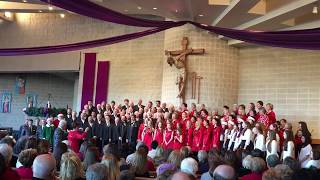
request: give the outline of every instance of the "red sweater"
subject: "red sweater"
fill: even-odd
[[[79,144],[80,140],[84,139],[87,135],[87,133],[85,132],[82,133],[78,131],[72,130],[74,131],[69,131],[68,137],[68,141],[71,149],[76,153],[80,152],[79,151]]]

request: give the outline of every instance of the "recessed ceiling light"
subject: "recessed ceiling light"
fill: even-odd
[[[316,6],[314,6],[312,12],[313,14],[317,14],[318,12],[318,7]]]
[[[205,16],[202,14],[197,15],[200,17],[201,17]]]
[[[136,8],[140,10],[143,8],[139,6]]]
[[[48,8],[51,12],[53,9],[53,7],[52,6],[48,6]]]
[[[7,11],[4,13],[4,16],[7,18],[11,18],[12,17],[12,13]]]
[[[65,14],[61,13],[60,16],[61,18],[65,18]]]
[[[44,12],[42,10],[38,10],[39,13]]]
[[[29,2],[26,0],[22,0],[22,2],[27,3],[25,2]]]
[[[157,8],[155,7],[152,9],[157,10]]]

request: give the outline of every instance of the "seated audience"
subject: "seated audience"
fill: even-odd
[[[278,156],[279,155],[272,154],[271,156],[270,154],[266,160],[268,168],[270,168],[274,167],[279,164],[280,164],[280,160]]]
[[[105,165],[108,173],[107,174],[107,179],[110,180],[117,180],[117,179],[120,175],[120,169],[117,158],[115,156],[111,155],[108,155],[104,156],[101,162],[101,163]]]
[[[181,163],[180,168],[181,171],[189,174],[194,176],[195,178],[196,176],[196,174],[198,170],[198,164],[196,160],[192,158],[188,157],[188,158],[183,159]]]
[[[156,141],[152,141],[151,145],[151,149],[148,153],[148,156],[153,159],[155,158],[156,150],[158,146],[158,142]]]
[[[283,164],[288,166],[294,171],[298,170],[300,169],[300,165],[299,161],[291,157],[288,157],[283,160]]]
[[[33,179],[38,180],[54,180],[55,178],[56,168],[56,164],[55,160],[53,156],[49,154],[40,154],[42,155],[38,155],[35,159],[32,166],[33,175]]]
[[[61,162],[60,164],[61,160],[62,154],[66,153],[68,150],[68,148],[66,144],[64,143],[58,143],[54,149],[53,151],[53,155],[56,161],[57,167],[58,172],[60,170]]]
[[[191,174],[190,174],[183,172],[177,172],[175,173],[174,173],[171,179],[174,180],[195,180],[196,178]]]
[[[82,165],[81,161],[77,155],[75,153],[71,152],[67,152],[62,155],[61,159],[60,178],[63,179],[68,179],[73,180],[78,179],[83,179],[85,178],[85,174],[84,169]]]
[[[89,147],[86,152],[84,157],[83,164],[84,170],[85,170],[92,164],[94,164],[98,162],[99,160],[99,149],[96,147]]]
[[[171,152],[167,160],[167,162],[172,164],[176,166],[177,169],[180,169],[180,165],[182,160],[183,160],[183,157],[180,151],[179,150],[175,150]]]
[[[131,166],[132,164],[133,171],[134,171],[136,176],[147,177],[149,177],[149,171],[154,171],[155,169],[155,168],[152,162],[149,160],[148,159],[147,155],[148,151],[148,147],[144,145],[141,145],[135,153],[135,158],[134,156]]]
[[[4,160],[3,172],[0,177],[0,179],[6,179],[15,180],[19,180],[20,178],[16,171],[12,170],[10,166],[11,158],[12,160],[13,151],[12,147],[7,144],[0,144],[0,153],[2,156]]]
[[[262,175],[265,169],[266,169],[266,165],[265,161],[261,158],[257,157],[253,157],[252,159],[251,157],[249,168],[250,169],[252,173],[246,175],[242,177],[242,180],[260,180],[262,179]]]
[[[200,150],[198,153],[197,158],[198,156],[199,168],[199,173],[202,174],[208,171],[209,169],[208,159],[208,155],[206,151]]]
[[[32,169],[31,167],[33,163],[33,162],[37,155],[37,151],[34,149],[25,149],[27,150],[23,150],[19,155],[18,161],[20,162],[22,166],[16,169],[16,170],[19,175],[21,179],[32,179],[33,175]]]
[[[105,165],[100,163],[96,163],[94,164],[89,166],[86,172],[86,179],[91,180],[106,180],[108,176],[108,174],[107,169]]]
[[[233,167],[228,165],[219,165],[214,171],[213,175],[213,179],[215,180],[219,179],[230,180],[234,180],[236,179],[236,175],[235,171]]]

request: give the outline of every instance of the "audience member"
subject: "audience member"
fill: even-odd
[[[55,178],[56,168],[56,164],[55,160],[53,156],[49,154],[40,154],[42,155],[38,155],[35,159],[32,166],[33,175],[33,179],[40,180],[54,180]]]

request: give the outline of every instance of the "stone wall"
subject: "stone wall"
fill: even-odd
[[[320,70],[320,52],[318,51],[296,50],[277,48],[258,47],[260,48],[241,49],[240,52],[239,75],[239,95],[238,102],[246,104],[260,100],[272,103],[277,114],[277,119],[284,118],[292,122],[295,127],[298,121],[306,121],[314,137],[320,139],[320,133],[318,129],[320,126]]]
[[[230,105],[237,103],[238,83],[238,63],[239,49],[228,46],[225,41],[218,39],[216,35],[207,32],[199,29],[191,25],[186,25],[181,27],[175,28],[165,31],[165,35],[164,44],[165,50],[181,50],[181,41],[183,37],[188,37],[189,41],[189,47],[194,49],[201,48],[205,49],[205,55],[189,55],[187,59],[187,67],[189,74],[187,78],[186,93],[186,103],[197,102],[197,99],[191,99],[191,83],[191,72],[196,72],[198,75],[203,77],[200,84],[200,93],[199,104],[204,104],[209,107],[210,111],[213,108],[220,108],[225,104]],[[178,93],[178,89],[175,83],[178,71],[175,67],[170,67],[164,58],[163,69],[162,100],[168,102],[175,104],[179,104],[179,99],[176,97]]]

